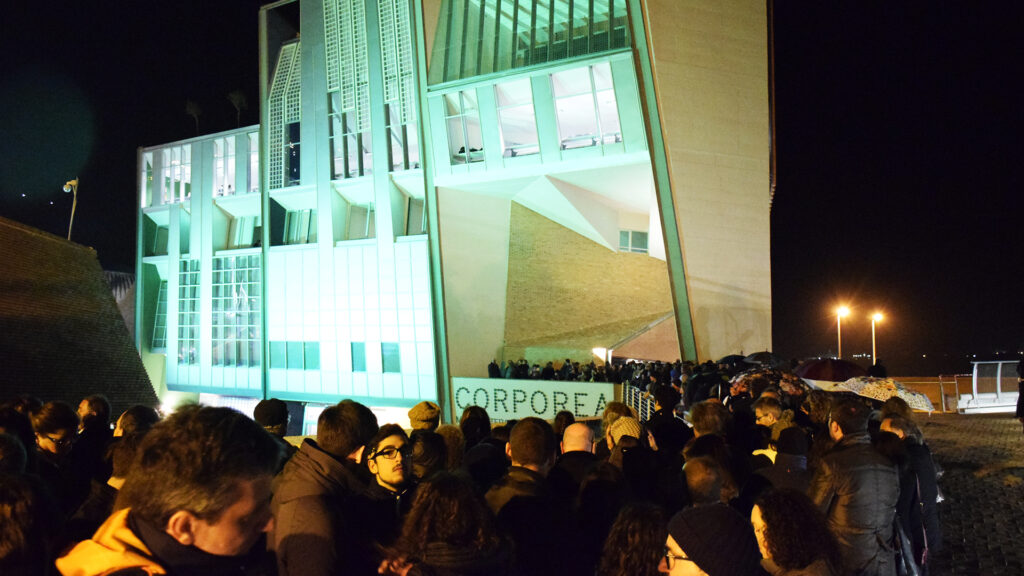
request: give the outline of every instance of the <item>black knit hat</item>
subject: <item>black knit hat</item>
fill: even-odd
[[[254,415],[253,419],[262,426],[267,427],[282,425],[287,424],[289,415],[286,403],[276,398],[259,401],[254,410]]]
[[[698,567],[710,576],[749,576],[763,574],[760,562],[761,557],[751,524],[737,512],[724,504],[711,504],[683,509],[669,521],[668,532],[687,556],[696,563]]]

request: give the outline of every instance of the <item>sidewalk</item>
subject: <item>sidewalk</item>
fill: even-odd
[[[945,475],[938,482],[947,500],[940,505],[944,535],[944,549],[935,555],[931,575],[1024,575],[1024,437],[1020,423],[1011,414],[977,415],[938,414],[932,416],[920,415],[917,419],[936,460],[945,470]]]

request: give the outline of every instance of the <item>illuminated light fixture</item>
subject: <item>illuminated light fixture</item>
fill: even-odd
[[[844,305],[836,308],[837,322],[837,329],[838,351],[837,358],[841,359],[842,357],[841,324],[842,318],[850,314],[850,309]]]
[[[63,188],[64,193],[73,193],[73,203],[72,205],[68,231],[67,240],[71,241],[71,235],[75,211],[77,204],[77,192],[79,185],[79,178],[75,178],[65,183]]]
[[[884,315],[876,311],[871,317],[872,343],[872,365],[877,364],[876,339],[876,323],[882,321]]]

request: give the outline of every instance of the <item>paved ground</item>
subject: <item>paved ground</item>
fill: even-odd
[[[917,418],[936,460],[946,471],[938,483],[947,500],[940,505],[945,542],[943,550],[935,556],[932,575],[1024,575],[1024,437],[1020,423],[1009,414],[968,416],[952,414],[942,414]]]

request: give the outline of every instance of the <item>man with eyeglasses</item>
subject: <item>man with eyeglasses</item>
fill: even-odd
[[[378,431],[376,416],[365,406],[351,400],[344,400],[336,405],[326,408],[318,419],[316,440],[306,439],[275,480],[271,507],[276,521],[267,545],[276,553],[279,575],[324,576],[336,574],[353,574],[372,573],[375,567],[367,550],[362,502],[368,483],[366,468],[362,466],[367,444]]]
[[[377,544],[384,546],[390,545],[400,532],[402,516],[411,503],[411,494],[407,494],[413,477],[412,472],[411,446],[406,432],[397,424],[384,424],[367,445],[366,467],[375,479],[370,484],[364,494],[365,514],[360,515],[363,520],[369,537]]]

